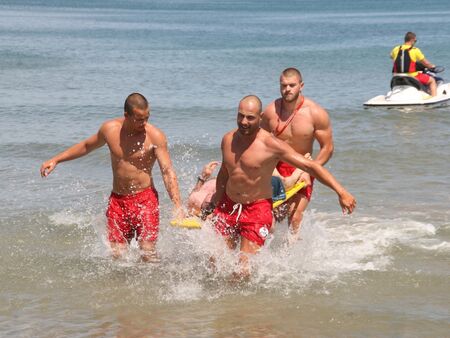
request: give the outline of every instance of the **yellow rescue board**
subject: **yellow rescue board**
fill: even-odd
[[[171,226],[181,227],[191,229],[200,229],[202,226],[201,220],[199,218],[195,217],[191,217],[189,218],[179,219],[175,219],[170,222]],[[280,205],[288,200],[304,187],[306,185],[304,181],[295,184],[292,188],[287,191],[286,192],[286,198],[282,200],[279,200],[273,203],[273,208],[280,206]]]
[[[200,219],[196,217],[190,217],[192,218],[176,219],[173,220],[169,223],[173,226],[186,228],[193,229],[199,229],[202,227]]]
[[[306,183],[303,181],[296,183],[294,186],[287,191],[286,192],[286,198],[282,200],[275,201],[273,204],[273,208],[275,208],[279,206],[283,203],[290,199],[293,196],[299,191],[303,188],[305,187]]]

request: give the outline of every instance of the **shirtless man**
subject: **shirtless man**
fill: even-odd
[[[214,210],[216,229],[223,235],[229,249],[235,249],[240,239],[240,259],[243,277],[248,276],[248,254],[254,254],[263,246],[272,224],[272,190],[271,179],[273,171],[280,159],[311,174],[338,194],[340,204],[344,212],[351,213],[357,204],[354,197],[344,189],[332,175],[316,161],[310,160],[301,155],[286,143],[278,139],[268,132],[260,128],[262,104],[258,97],[251,95],[243,98],[238,105],[237,122],[238,128],[229,132],[223,137],[221,145],[222,153],[222,163],[217,177],[216,192],[212,199],[210,207],[216,206]]]
[[[158,194],[154,187],[152,175],[152,168],[157,160],[159,165],[165,186],[174,205],[175,213],[182,213],[180,195],[176,175],[173,169],[167,146],[166,137],[162,131],[148,123],[150,108],[148,102],[145,97],[138,93],[133,93],[127,97],[124,107],[124,117],[114,119],[103,123],[97,133],[48,160],[43,163],[40,169],[42,178],[48,176],[55,168],[58,163],[79,158],[104,145],[108,145],[110,152],[113,175],[113,185],[108,207],[106,214],[107,218],[107,232],[112,251],[113,257],[119,259],[127,249],[128,244],[136,233],[141,252],[142,261],[158,261],[155,246],[159,228],[159,209]]]
[[[280,76],[280,87],[281,97],[269,104],[264,110],[261,127],[272,133],[276,137],[288,143],[298,153],[304,155],[308,153],[312,154],[314,139],[319,142],[320,150],[314,160],[323,166],[331,157],[334,149],[332,135],[332,130],[328,114],[322,107],[310,99],[303,96],[301,92],[304,86],[300,72],[294,68],[286,68]],[[304,180],[308,185],[301,190],[283,206],[278,211],[279,219],[283,219],[288,213],[288,219],[291,235],[290,240],[298,239],[303,213],[308,205],[311,197],[314,179],[306,172],[300,176],[300,180]],[[279,172],[282,176],[289,176],[295,171],[294,167],[285,162],[281,162],[276,165]]]

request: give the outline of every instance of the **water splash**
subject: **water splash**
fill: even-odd
[[[436,230],[433,225],[405,219],[386,219],[364,216],[343,217],[340,213],[328,213],[312,211],[306,212],[301,231],[301,239],[291,246],[287,244],[287,224],[279,224],[260,252],[251,259],[252,277],[249,283],[240,286],[230,282],[232,273],[238,270],[238,252],[229,251],[209,223],[205,223],[200,231],[170,227],[168,219],[161,219],[161,230],[157,246],[162,259],[159,265],[140,263],[138,245],[133,239],[129,252],[122,260],[114,261],[109,258],[109,250],[105,230],[105,218],[104,214],[90,215],[69,211],[56,213],[50,216],[51,221],[67,227],[74,226],[80,232],[85,231],[88,223],[94,230],[85,236],[82,253],[75,265],[85,264],[80,275],[71,274],[72,282],[82,279],[101,284],[105,287],[131,291],[124,299],[136,302],[139,294],[144,293],[149,296],[138,302],[158,301],[163,303],[186,302],[202,299],[211,300],[230,295],[239,294],[246,295],[265,290],[285,296],[314,290],[327,293],[327,288],[341,282],[350,273],[361,273],[367,271],[383,271],[389,269],[393,259],[391,251],[398,245],[414,246],[426,250],[447,251],[450,245],[432,241]],[[216,258],[214,269],[208,261],[212,256]],[[116,285],[116,278],[121,282]]]

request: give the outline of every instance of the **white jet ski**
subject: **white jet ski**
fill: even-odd
[[[415,78],[404,74],[394,74],[391,80],[391,90],[385,95],[379,95],[371,99],[364,103],[364,106],[414,106],[435,105],[450,101],[450,83],[445,83],[443,79],[436,74],[445,71],[444,67],[436,67],[432,69],[424,69],[423,72],[435,78],[437,85],[437,94],[434,98],[428,93],[428,89]]]

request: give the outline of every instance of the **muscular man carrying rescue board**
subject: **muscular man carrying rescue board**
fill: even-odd
[[[240,259],[242,270],[240,274],[244,277],[249,275],[248,254],[254,254],[263,246],[272,224],[272,192],[271,179],[273,170],[280,160],[308,172],[337,193],[343,212],[352,213],[356,205],[356,200],[330,173],[317,162],[307,159],[287,144],[260,127],[262,105],[258,97],[251,95],[245,97],[240,101],[237,114],[237,128],[229,132],[223,137],[221,146],[222,152],[222,163],[217,177],[216,192],[212,199],[210,208],[215,206],[213,219],[217,230],[221,233],[230,249],[235,249],[240,239]]]
[[[323,166],[331,157],[334,149],[332,135],[332,130],[328,114],[323,108],[312,100],[303,96],[301,91],[304,86],[301,74],[296,68],[286,68],[280,76],[280,89],[281,97],[269,104],[265,109],[262,116],[262,128],[270,132],[276,137],[286,142],[298,153],[304,155],[308,153],[313,154],[313,144],[316,139],[319,143],[320,149],[314,160]],[[277,219],[283,219],[288,212],[288,221],[291,233],[290,240],[296,240],[299,236],[302,218],[311,198],[314,178],[307,173],[303,173],[300,180],[307,182],[307,186],[286,202],[282,210],[276,212]],[[277,164],[277,169],[282,176],[289,176],[295,171],[295,167],[282,161]]]
[[[173,168],[167,147],[166,137],[162,131],[147,122],[150,115],[150,107],[145,97],[138,93],[133,93],[127,97],[124,107],[124,117],[107,121],[102,125],[97,133],[43,163],[40,170],[42,177],[48,176],[55,168],[58,163],[75,159],[85,155],[107,143],[110,151],[113,176],[113,187],[107,211],[107,229],[108,237],[114,257],[118,258],[126,251],[127,245],[136,233],[141,252],[142,261],[158,261],[155,245],[158,236],[159,226],[159,207],[158,194],[154,187],[152,169],[157,160],[159,165],[165,186],[174,205],[177,217],[182,218],[183,214],[176,174]]]

